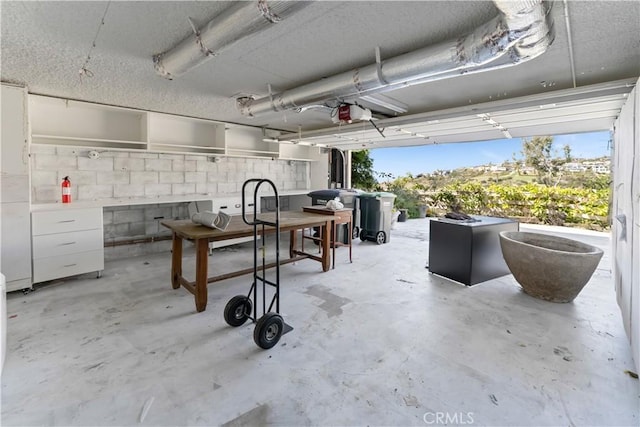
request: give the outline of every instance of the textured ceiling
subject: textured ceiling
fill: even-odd
[[[131,1],[97,2],[35,2],[1,1],[1,80],[25,85],[34,93],[272,128],[293,132],[327,128],[325,134],[338,131],[325,111],[283,112],[252,118],[243,117],[236,108],[235,97],[239,94],[267,96],[269,83],[276,92],[375,62],[375,47],[380,46],[383,59],[463,35],[495,16],[498,9],[489,1],[401,1],[353,2],[317,1],[264,31],[241,40],[213,59],[172,81],[159,77],[154,71],[152,55],[168,50],[191,33],[188,17],[200,28],[227,7],[230,2],[205,1],[135,2]],[[514,67],[432,82],[385,93],[409,106],[406,116],[419,122],[419,114],[461,110],[460,117],[470,115],[462,112],[463,107],[548,94],[573,88],[569,39],[573,47],[576,88],[622,79],[637,79],[640,74],[640,1],[567,1],[571,34],[567,32],[564,3],[556,0],[551,6],[556,36],[549,50],[538,58]],[[94,77],[80,79],[78,72],[86,60],[107,5],[108,10],[87,67]],[[568,131],[549,120],[549,130]],[[523,123],[522,132],[538,132],[541,125],[529,129]],[[613,119],[606,118],[597,127],[609,127]],[[487,134],[479,132],[476,139],[488,139]],[[398,139],[396,144],[419,143]]]

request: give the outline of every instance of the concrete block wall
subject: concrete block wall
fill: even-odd
[[[99,199],[140,198],[193,195],[227,196],[239,194],[245,180],[252,178],[268,178],[273,180],[279,191],[310,189],[309,162],[263,159],[221,157],[219,162],[213,162],[211,157],[204,155],[165,154],[144,152],[99,150],[99,159],[89,158],[89,149],[61,146],[31,145],[31,171],[32,203],[47,203],[60,201],[61,195],[60,185],[63,178],[68,175],[72,183],[72,201],[87,201]]]
[[[106,246],[112,245],[119,242],[141,239],[148,237],[155,237],[170,236],[170,231],[159,223],[165,219],[188,219],[188,211],[187,207],[188,203],[164,203],[163,204],[116,206],[118,207],[104,207],[103,212],[104,240]]]
[[[310,170],[308,162],[291,162],[283,160],[221,157],[218,162],[205,155],[166,154],[130,151],[98,150],[99,158],[89,158],[89,149],[63,146],[35,145],[31,145],[31,180],[32,204],[60,202],[62,178],[69,176],[72,183],[72,201],[85,201],[130,198],[134,204],[136,199],[192,195],[197,196],[208,195],[212,198],[239,195],[245,180],[253,178],[267,178],[273,180],[279,191],[296,190],[310,190]],[[162,219],[188,219],[187,203],[164,203],[107,207],[103,209],[105,260],[122,258],[171,249],[170,241],[161,239],[169,236],[168,230],[159,224]],[[149,241],[160,238],[152,243],[135,243],[122,246],[123,242]]]
[[[171,235],[170,230],[160,224],[163,219],[188,219],[188,202],[175,203],[151,204],[108,207],[103,208],[103,216],[105,255],[105,260],[126,258],[143,254],[170,250],[171,244],[169,239]]]

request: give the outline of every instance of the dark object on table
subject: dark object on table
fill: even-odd
[[[477,222],[443,220],[441,221],[430,221],[429,268],[430,272],[469,286],[511,273],[505,262],[500,247],[499,235],[500,231],[518,231],[519,223],[510,219],[480,216]]]
[[[447,218],[457,220],[469,220],[473,219],[473,218],[466,214],[461,212],[457,212],[453,211],[455,212],[449,212],[444,215]]]

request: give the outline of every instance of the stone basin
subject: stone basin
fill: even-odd
[[[502,231],[500,235],[500,244],[505,262],[516,280],[526,293],[534,297],[553,302],[564,303],[572,301],[588,282],[598,265],[603,253],[601,249],[585,243],[570,239],[546,234],[517,231]]]

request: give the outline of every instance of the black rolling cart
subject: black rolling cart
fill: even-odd
[[[254,248],[253,279],[248,295],[235,295],[227,304],[224,311],[224,319],[230,326],[237,327],[243,325],[249,318],[256,324],[253,336],[256,344],[263,349],[269,349],[276,345],[283,334],[293,329],[285,323],[279,312],[280,280],[280,214],[278,193],[273,181],[266,179],[250,179],[244,182],[242,189],[242,213],[243,221],[247,224],[253,226]],[[269,184],[275,194],[275,221],[269,221],[260,218],[258,212],[258,194],[260,186],[265,183]],[[265,231],[268,227],[275,229],[276,257],[275,262],[275,282],[266,278],[266,238]],[[255,183],[253,202],[253,220],[248,220],[245,209],[245,196],[246,186],[251,183]],[[267,309],[267,287],[275,289]],[[258,303],[260,299],[262,303],[262,315],[258,319]],[[262,259],[259,266],[258,255],[259,251]],[[262,292],[258,291],[258,283],[261,284]],[[262,238],[258,239],[259,229]],[[260,239],[261,247],[257,247]]]

